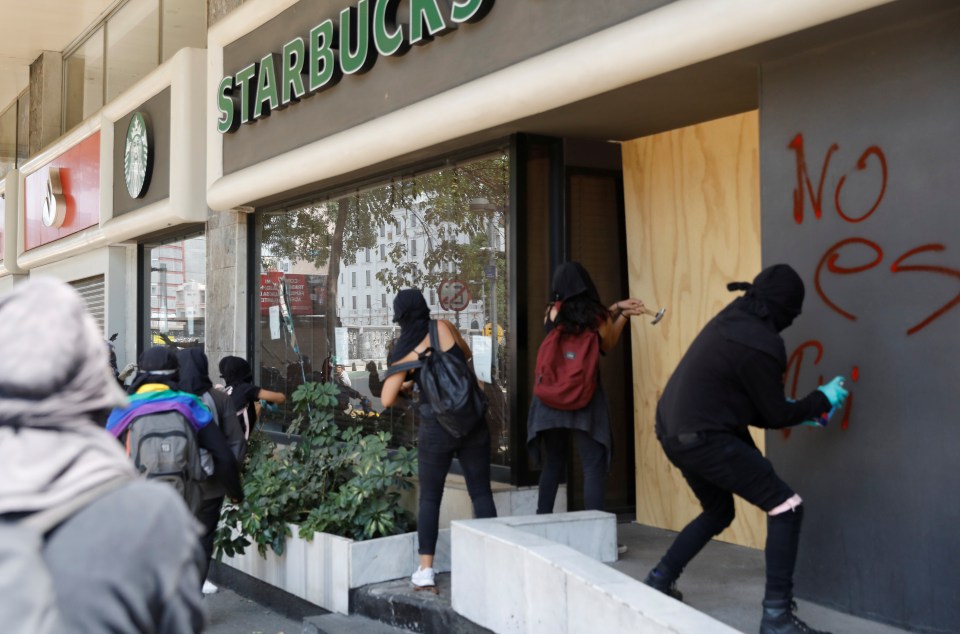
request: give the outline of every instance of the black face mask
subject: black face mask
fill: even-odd
[[[778,331],[782,331],[791,325],[802,312],[802,306],[805,295],[805,289],[803,281],[793,268],[785,264],[778,264],[764,269],[750,284],[741,282],[727,285],[729,290],[745,290],[746,294],[742,299],[751,312],[762,318],[769,320]]]

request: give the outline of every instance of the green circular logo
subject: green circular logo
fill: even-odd
[[[127,191],[132,198],[142,198],[148,189],[152,164],[152,151],[150,133],[147,122],[141,113],[137,112],[132,117],[127,129],[124,154],[124,175]]]

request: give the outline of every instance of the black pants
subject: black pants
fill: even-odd
[[[459,459],[476,518],[496,517],[497,513],[493,500],[490,479],[490,436],[485,426],[477,432],[460,441],[454,439],[435,423],[423,421],[418,436],[418,470],[420,490],[419,495],[418,524],[419,554],[434,556],[438,537],[440,508],[446,478],[454,456]]]
[[[566,471],[567,448],[571,434],[578,450],[583,468],[584,506],[586,510],[602,510],[604,505],[605,483],[607,470],[606,457],[607,453],[604,445],[596,441],[587,432],[560,428],[543,430],[538,435],[541,439],[542,469],[539,484],[537,514],[552,513],[559,485]]]
[[[767,513],[794,495],[793,490],[777,476],[772,465],[748,438],[741,438],[732,434],[705,432],[660,440],[666,455],[680,470],[702,507],[702,512],[681,531],[657,567],[671,582],[679,576],[687,565],[713,537],[723,531],[734,519],[734,493]],[[802,508],[768,518],[768,538],[766,548],[767,578],[767,598],[780,598],[791,594]]]
[[[200,539],[204,554],[204,561],[200,577],[202,583],[206,579],[214,549],[215,534],[224,500],[224,496],[204,500],[196,513],[196,518],[202,524],[204,531]]]

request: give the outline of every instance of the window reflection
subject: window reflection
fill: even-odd
[[[65,83],[64,110],[64,131],[69,130],[91,115],[103,106],[104,66],[104,28],[100,27],[75,51],[64,60]]]
[[[195,236],[145,248],[145,263],[149,268],[149,287],[145,293],[149,300],[149,310],[143,310],[149,325],[146,329],[148,340],[142,343],[144,349],[157,345],[170,345],[177,348],[202,347],[204,343],[205,331],[206,286],[205,281],[205,236]]]
[[[289,396],[304,381],[334,382],[341,386],[337,418],[340,425],[360,424],[368,431],[389,431],[395,446],[415,446],[418,420],[414,401],[384,409],[379,398],[388,353],[400,330],[392,321],[392,300],[399,290],[410,287],[423,289],[433,317],[455,323],[473,349],[478,373],[489,378],[485,386],[491,404],[488,419],[493,437],[492,463],[508,465],[507,388],[510,370],[505,351],[512,333],[508,318],[506,264],[508,184],[508,157],[503,153],[401,181],[395,181],[336,199],[316,201],[301,207],[260,216],[260,292],[258,342],[261,386],[287,393],[287,406],[263,417],[264,425],[276,430],[286,429],[292,419]]]

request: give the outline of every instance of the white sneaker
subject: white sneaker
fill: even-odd
[[[219,589],[216,585],[205,579],[202,589],[202,594],[207,595],[217,593]]]
[[[435,571],[432,567],[424,569],[419,567],[413,574],[411,578],[412,584],[417,587],[431,587],[435,586]]]

